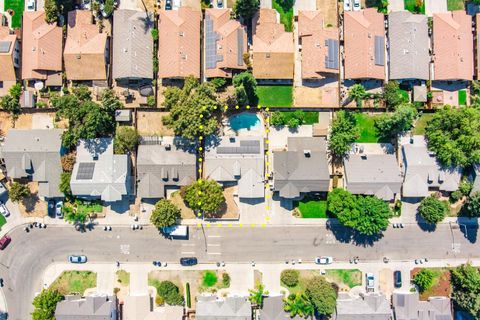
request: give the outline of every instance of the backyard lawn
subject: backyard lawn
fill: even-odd
[[[464,4],[464,0],[447,0],[447,7],[448,11],[460,10],[464,10],[465,8]]]
[[[461,106],[466,106],[467,104],[467,94],[466,90],[460,90],[458,93],[458,104]]]
[[[331,269],[326,271],[326,275],[325,276],[328,281],[336,283],[339,287],[344,286],[348,286],[346,287],[351,288],[362,285],[362,272],[357,269]]]
[[[17,29],[17,28],[21,28],[22,16],[24,9],[24,0],[4,0],[4,10],[6,11],[9,9],[13,10],[12,23],[12,28]]]
[[[293,30],[293,2],[288,1],[284,1],[285,3],[286,4],[282,4],[277,0],[273,0],[272,2],[272,6],[280,15],[280,21],[285,27],[285,31],[290,32],[294,31]]]
[[[425,3],[426,2],[422,1],[422,6],[419,8],[416,7],[417,1],[418,0],[404,0],[404,5],[405,9],[413,13],[418,13],[425,14]]]
[[[75,293],[79,293],[83,295],[86,289],[96,287],[97,279],[97,274],[93,272],[89,271],[65,271],[51,284],[50,288],[58,290],[62,295],[66,295]]]
[[[434,114],[432,113],[424,113],[417,119],[415,123],[415,127],[413,129],[413,134],[416,135],[424,135],[425,133],[425,129],[427,125],[428,122],[432,119]]]
[[[295,202],[294,206],[297,207],[300,212],[302,218],[327,218],[327,204],[326,200],[319,200],[306,199]]]
[[[302,113],[305,115],[303,124],[308,125],[312,125],[318,123],[319,117],[319,113],[315,111],[306,111]],[[282,112],[283,117],[284,115],[285,122],[288,122],[289,119],[294,117],[294,112],[286,111],[288,112]]]
[[[0,215],[0,231],[1,229],[6,223],[7,222],[5,217],[2,215]]]
[[[374,121],[376,116],[371,116],[364,113],[356,113],[355,116],[356,120],[360,133],[360,135],[356,142],[359,143],[376,143],[380,142],[380,138],[377,133],[374,126]]]
[[[259,105],[263,107],[291,107],[293,102],[293,87],[288,85],[282,85],[270,86],[264,85],[266,86],[257,86],[257,94],[259,98]]]

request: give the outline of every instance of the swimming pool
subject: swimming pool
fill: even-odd
[[[254,113],[251,113],[245,112],[230,117],[229,120],[229,126],[235,131],[239,131],[243,129],[249,130],[256,129],[260,129],[261,127],[261,122],[259,117]]]

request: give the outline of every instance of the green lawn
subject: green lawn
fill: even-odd
[[[305,117],[304,119],[304,123],[302,124],[309,125],[310,125],[318,123],[319,115],[319,113],[314,111],[306,111],[303,113]],[[288,112],[282,112],[282,114],[285,118],[285,120],[287,123],[289,119],[294,117],[294,112],[286,111]]]
[[[117,281],[121,284],[125,286],[128,286],[130,281],[130,274],[124,270],[118,270],[116,273],[117,277]]]
[[[325,274],[326,279],[339,285],[345,285],[351,288],[362,285],[362,272],[357,269],[331,269],[326,271],[326,276]]]
[[[293,87],[289,85],[282,85],[270,86],[267,85],[263,86],[257,86],[257,94],[259,98],[259,105],[263,107],[291,107],[293,102]]]
[[[448,11],[460,10],[464,10],[465,8],[464,4],[464,0],[447,0],[447,7]]]
[[[280,21],[285,27],[285,31],[290,32],[294,31],[293,30],[293,3],[291,4],[281,5],[277,0],[273,0],[272,5],[272,6],[280,15]]]
[[[415,126],[413,129],[413,134],[416,135],[424,135],[425,133],[425,129],[427,125],[428,122],[432,119],[434,114],[432,113],[424,113],[416,120],[415,125]]]
[[[0,215],[0,231],[4,224],[5,225],[7,223],[6,218],[2,215]]]
[[[98,213],[102,212],[103,208],[103,207],[100,203],[96,202],[91,202],[90,204],[84,203],[77,203],[77,212],[80,213],[84,213],[89,214],[94,213]]]
[[[458,101],[459,105],[467,105],[467,94],[466,90],[460,90],[458,93]]]
[[[377,133],[375,129],[374,124],[375,116],[371,116],[364,113],[356,113],[355,116],[360,133],[360,137],[358,138],[356,142],[361,143],[376,143],[380,142],[380,138]]]
[[[425,14],[425,3],[423,0],[420,10],[417,10],[416,6],[417,0],[404,0],[404,5],[405,9],[413,13],[418,13]]]
[[[12,28],[16,29],[21,28],[22,16],[24,9],[24,0],[4,0],[4,9],[6,12],[9,8],[10,9],[14,11],[14,13],[12,17]]]
[[[75,293],[79,293],[83,295],[86,289],[96,287],[97,279],[97,274],[90,271],[65,271],[51,284],[50,288],[58,290],[62,295],[66,295]]]
[[[327,204],[326,200],[317,200],[305,199],[294,203],[295,207],[299,207],[298,208],[301,214],[302,218],[328,218],[327,213]]]

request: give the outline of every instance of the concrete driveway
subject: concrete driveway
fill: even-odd
[[[403,11],[404,9],[404,0],[390,0],[389,2],[388,9],[390,12],[393,11]]]
[[[294,4],[294,13],[296,16],[299,10],[304,10],[311,11],[316,10],[316,0],[296,0]]]
[[[447,0],[425,0],[425,12],[427,16],[431,16],[435,13],[441,13],[446,12],[448,11],[447,6]]]
[[[260,0],[260,7],[262,8],[266,8],[271,9],[272,7],[272,0]]]

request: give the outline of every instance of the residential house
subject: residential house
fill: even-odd
[[[61,138],[63,131],[62,129],[31,129],[27,130],[19,129],[10,129],[7,133],[4,144],[1,150],[1,156],[4,160],[8,178],[17,179],[25,178],[38,183],[38,196],[48,198],[63,197],[63,193],[59,191],[60,176],[62,172],[61,159],[62,152]]]
[[[130,157],[124,154],[119,155],[113,153],[113,138],[98,138],[96,139],[83,139],[78,142],[76,161],[73,169],[70,183],[72,194],[78,197],[88,199],[101,199],[102,201],[111,202],[122,200],[122,197],[131,194]]]
[[[225,186],[237,185],[238,189],[237,194],[240,199],[245,198],[251,199],[264,197],[264,142],[262,137],[253,137],[224,136],[222,137],[213,137],[206,140],[206,149],[203,169],[205,176],[218,182]]]
[[[472,80],[474,72],[473,49],[472,17],[463,10],[433,14],[433,50],[434,72],[432,80]]]
[[[159,64],[159,78],[175,78],[182,79],[191,76],[196,78],[200,78],[200,72],[201,64],[200,60],[201,50],[201,12],[185,6],[174,10],[161,10],[159,16],[158,28],[159,34],[159,48],[158,52]]]
[[[139,86],[145,83],[150,84],[153,79],[153,40],[151,32],[153,28],[153,14],[140,11],[124,9],[114,10],[113,23],[113,43],[112,76],[118,86],[125,87],[134,87]]]
[[[184,310],[183,306],[172,306],[166,305],[163,307],[153,308],[154,304],[153,298],[149,295],[133,296],[129,295],[124,297],[123,320],[183,320]]]
[[[396,320],[412,320],[410,319],[423,320],[437,319],[446,320],[453,320],[451,300],[447,297],[431,297],[426,301],[419,301],[419,295],[416,291],[415,293],[393,293],[392,301],[395,317]]]
[[[195,320],[252,320],[252,307],[250,302],[247,297],[237,297],[239,296],[228,297],[221,299],[214,296],[199,296],[196,306]]]
[[[62,86],[62,61],[63,39],[62,28],[54,24],[49,24],[45,22],[45,11],[23,11],[22,50],[22,79],[35,82],[36,80],[43,81],[45,86]]]
[[[284,307],[283,296],[270,296],[264,298],[262,307],[259,313],[258,320],[301,320],[306,319],[299,316],[291,317],[289,313],[284,311]]]
[[[80,320],[117,320],[117,301],[116,296],[90,296],[84,297],[72,295],[73,296],[66,296],[65,300],[59,302],[56,307],[54,316],[56,320],[73,320],[71,319]]]
[[[107,71],[110,54],[108,36],[106,32],[101,32],[99,27],[94,22],[92,13],[87,10],[76,10],[68,12],[67,37],[64,52],[64,58],[66,78],[72,81],[107,81]]]
[[[20,60],[20,46],[18,41],[16,35],[11,32],[8,26],[1,23],[3,21],[3,17],[0,13],[0,97],[8,94],[9,90],[12,86],[16,84],[17,77],[17,73],[20,65],[19,58]]]
[[[137,155],[137,196],[143,199],[154,198],[152,199],[166,198],[168,191],[173,191],[190,184],[196,180],[196,158],[195,151],[190,149],[182,144],[173,142],[161,145],[157,144],[143,144],[139,145]]]
[[[412,79],[429,80],[430,55],[429,50],[428,16],[419,14],[413,14],[408,11],[398,11],[396,12],[391,12],[388,17],[389,21],[389,27],[388,31],[389,39],[389,54],[390,58],[389,65],[389,79],[394,80],[405,80]]]
[[[292,81],[294,73],[294,41],[292,32],[286,32],[283,24],[279,23],[279,15],[275,9],[260,8],[253,20],[253,75],[258,80],[281,80]]]
[[[313,192],[326,192],[329,190],[330,176],[328,162],[326,137],[289,137],[287,141],[287,146],[286,150],[273,152],[273,162],[274,178],[273,183],[275,192],[279,192],[280,197],[290,199],[298,198],[305,194]]]
[[[363,153],[361,154],[351,154],[344,159],[345,181],[345,187],[351,194],[372,195],[383,200],[388,201],[394,200],[396,195],[400,193],[403,179],[401,173],[395,154],[369,154]]]
[[[337,299],[337,305],[335,313],[332,318],[335,320],[349,320],[353,319],[358,320],[392,320],[392,311],[390,305],[390,303],[383,294],[374,293],[366,294],[361,294],[355,297],[345,293],[340,293]]]
[[[457,167],[443,167],[437,160],[434,153],[429,151],[427,147],[427,143],[424,136],[417,135],[403,138],[401,142],[402,146],[402,152],[404,164],[404,172],[403,197],[427,197],[430,191],[452,192],[457,190],[459,186],[462,172],[461,168]]]
[[[385,67],[385,52],[386,48],[385,39],[384,15],[378,12],[376,8],[369,8],[361,11],[349,11],[344,13],[344,43],[345,79],[375,79],[384,80],[386,76]]]
[[[301,65],[302,79],[324,79],[326,75],[339,74],[339,29],[332,27],[326,27],[323,14],[319,11],[298,11],[298,28],[299,44],[301,47]]]
[[[230,78],[235,72],[239,72],[247,69],[247,65],[244,61],[243,56],[248,52],[247,43],[247,35],[246,28],[241,25],[239,21],[231,19],[231,9],[205,9],[204,32],[205,70],[206,78],[222,77],[226,78]]]

